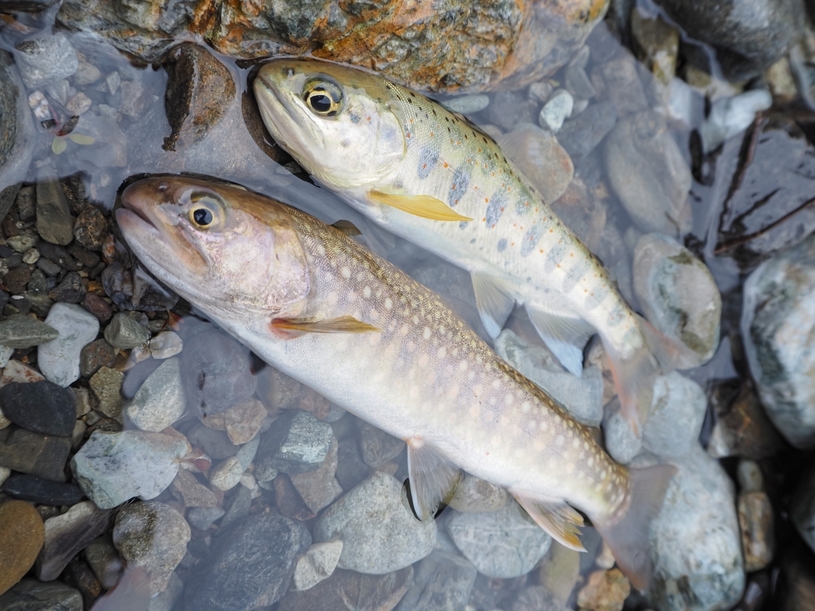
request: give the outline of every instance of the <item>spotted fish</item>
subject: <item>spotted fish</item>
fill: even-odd
[[[265,125],[279,144],[289,151],[308,172],[352,206],[383,227],[468,270],[472,276],[478,310],[489,336],[497,337],[516,303],[523,304],[542,339],[568,370],[578,376],[582,373],[583,349],[589,336],[598,332],[610,359],[621,405],[634,430],[639,432],[651,406],[653,382],[660,367],[649,346],[655,343],[657,333],[629,308],[598,261],[583,245],[489,137],[433,101],[378,76],[354,68],[321,61],[282,58],[263,65],[253,84]],[[670,354],[660,346],[659,356]]]
[[[126,188],[116,217],[124,238],[141,261],[155,275],[270,364],[368,422],[406,441],[413,503],[422,519],[431,519],[439,505],[453,494],[463,471],[507,488],[543,529],[569,548],[583,549],[578,536],[583,510],[613,549],[619,563],[637,586],[644,587],[651,571],[647,548],[649,522],[660,506],[673,467],[632,470],[614,462],[595,441],[589,429],[572,419],[555,400],[504,362],[432,292],[346,236],[344,232],[285,205],[238,188],[178,177],[145,179]]]

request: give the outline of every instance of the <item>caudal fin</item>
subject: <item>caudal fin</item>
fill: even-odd
[[[98,600],[91,611],[147,611],[151,598],[149,577],[145,568],[140,565],[126,569],[116,587]]]
[[[677,469],[671,465],[660,465],[648,468],[630,470],[631,486],[630,502],[624,514],[608,523],[599,523],[595,520],[595,526],[612,551],[619,567],[637,589],[647,591],[652,576],[653,566],[648,552],[651,522],[659,514],[668,485]]]

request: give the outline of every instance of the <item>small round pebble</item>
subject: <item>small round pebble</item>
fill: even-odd
[[[104,337],[113,347],[123,349],[131,349],[141,345],[148,341],[150,337],[149,331],[143,326],[124,313],[121,312],[114,315],[104,332]]]

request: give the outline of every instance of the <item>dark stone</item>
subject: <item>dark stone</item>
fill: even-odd
[[[356,438],[347,438],[339,441],[338,452],[338,466],[335,476],[344,491],[348,491],[365,479],[369,473],[369,467],[363,460],[357,442]]]
[[[322,464],[329,452],[334,433],[329,424],[317,420],[310,414],[297,410],[290,410],[283,413],[271,426],[261,439],[255,459],[256,471],[261,472],[274,469],[290,474],[302,473],[315,470]]]
[[[413,584],[399,603],[397,611],[463,611],[469,600],[471,591],[478,572],[471,563],[462,557],[440,551],[435,551],[420,562],[415,572]]]
[[[81,208],[74,225],[74,238],[85,248],[92,251],[98,251],[102,249],[102,246],[110,231],[107,220],[101,211],[93,205],[86,204],[79,207]]]
[[[36,245],[40,253],[41,257],[55,264],[61,268],[70,271],[78,271],[82,269],[82,265],[77,262],[66,247],[57,244],[53,244],[46,242],[41,242]]]
[[[82,377],[89,378],[94,374],[102,367],[107,367],[112,368],[116,360],[116,351],[102,337],[83,347],[80,353],[80,373]]]
[[[617,116],[614,104],[610,102],[599,102],[590,106],[574,119],[567,121],[557,133],[557,141],[567,152],[576,166],[595,149],[616,124]]]
[[[801,35],[804,12],[801,0],[723,0],[719,2],[699,2],[692,0],[658,0],[665,11],[689,36],[714,47],[718,62],[726,78],[730,80],[743,80],[757,75],[785,55],[790,47]],[[700,50],[699,56],[705,54]]]
[[[0,430],[0,465],[20,472],[38,476],[50,480],[61,482],[65,481],[65,467],[71,448],[71,437],[66,437],[38,434],[19,427],[14,426]]]
[[[19,474],[8,477],[1,490],[10,497],[41,504],[57,506],[66,505],[73,505],[79,502],[84,495],[77,485],[51,481],[32,475]]]
[[[48,259],[43,257],[39,258],[36,264],[37,268],[50,277],[55,277],[62,273],[62,268]]]
[[[212,458],[217,460],[235,456],[240,448],[240,446],[233,444],[225,431],[219,431],[211,429],[202,424],[198,423],[185,433],[188,440],[192,445],[201,449],[205,452]]]
[[[222,532],[214,543],[210,557],[198,565],[185,590],[184,610],[189,611],[228,611],[234,609],[256,609],[274,604],[285,594],[292,576],[297,555],[305,551],[311,543],[311,537],[305,526],[293,520],[269,514],[251,515]]]
[[[98,265],[101,259],[99,255],[87,249],[79,241],[73,241],[67,248],[68,253],[78,261],[87,270],[91,269]]]
[[[408,566],[400,570],[382,575],[369,575],[347,570],[338,569],[328,578],[308,590],[300,592],[290,591],[279,605],[278,611],[335,611],[339,609],[350,611],[389,611],[397,605],[413,582],[413,566]]]
[[[10,270],[20,266],[23,263],[22,258],[22,254],[13,252],[2,259],[2,264]]]
[[[101,275],[101,282],[106,293],[121,310],[131,310],[138,309],[144,312],[171,310],[178,300],[178,296],[157,284],[146,272],[134,277],[132,271],[124,269],[122,263],[116,261],[104,269]]]
[[[43,583],[34,579],[25,578],[0,597],[0,609],[7,611],[83,611],[83,600],[81,594],[76,590],[61,583],[56,582],[50,583]]]
[[[247,400],[254,394],[256,387],[256,379],[252,371],[252,363],[249,349],[230,336],[212,326],[184,340],[184,349],[181,354],[181,372],[189,409],[196,415],[206,415],[219,413]]]
[[[239,485],[233,488],[235,492],[231,499],[231,502],[226,505],[226,511],[221,520],[219,528],[224,529],[246,518],[249,514],[252,501],[252,496],[253,492],[243,485]]]
[[[512,130],[517,123],[537,123],[538,105],[528,99],[524,92],[503,91],[495,94],[487,110],[491,122],[506,130]]]
[[[29,294],[41,295],[46,294],[49,289],[49,279],[41,269],[38,268],[33,270],[32,274],[27,287]]]
[[[164,140],[163,148],[168,151],[174,151],[177,143],[184,147],[189,146],[203,139],[210,128],[218,123],[234,99],[236,90],[232,76],[227,68],[222,64],[203,46],[188,42],[184,42],[168,51],[163,61],[163,65],[168,75],[168,82],[165,94],[165,109],[172,131],[171,135]]]
[[[31,265],[24,264],[9,271],[3,278],[3,282],[8,291],[12,294],[16,295],[21,293],[25,290],[26,286],[30,279],[33,269]]]
[[[69,272],[57,286],[49,292],[49,297],[59,302],[63,302],[75,304],[81,303],[85,296],[87,291],[82,279],[77,272]]]
[[[62,580],[65,584],[78,590],[82,596],[85,609],[91,609],[94,603],[101,593],[102,587],[96,576],[88,564],[84,561],[74,557],[68,564],[61,576]]]
[[[316,516],[316,512],[311,510],[305,503],[293,485],[290,478],[284,473],[280,473],[274,479],[272,483],[274,489],[276,506],[283,515],[299,521],[306,521]]]
[[[20,222],[28,223],[34,221],[36,217],[36,201],[35,188],[32,184],[21,188],[16,198],[15,203]]]
[[[52,244],[67,245],[73,240],[73,219],[71,215],[70,208],[53,166],[49,165],[41,167],[36,187],[37,203],[36,207],[37,215],[36,228],[43,240]]]
[[[87,293],[81,303],[82,306],[102,322],[106,322],[111,318],[113,313],[110,305],[100,296],[93,293]]]
[[[0,405],[4,414],[14,423],[31,431],[48,435],[71,436],[75,422],[74,400],[71,392],[49,381],[44,381],[25,383],[14,382],[0,388]]]
[[[375,468],[384,464],[399,455],[406,445],[403,440],[396,438],[381,430],[369,424],[362,424],[360,431],[360,439],[359,443],[363,461],[369,466]]]

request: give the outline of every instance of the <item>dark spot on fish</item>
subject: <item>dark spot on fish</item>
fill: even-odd
[[[488,228],[494,227],[497,223],[505,208],[507,199],[505,191],[499,190],[490,198],[486,213],[486,223]]]
[[[556,268],[567,252],[567,247],[562,244],[556,244],[551,248],[546,257],[544,268],[545,272],[550,272]]]
[[[361,118],[358,114],[353,113],[349,113],[349,116],[352,122],[356,124],[360,122]]]
[[[474,238],[470,240],[470,242],[471,244],[476,242],[476,239]]]
[[[543,232],[543,228],[538,225],[532,225],[525,234],[521,244],[521,255],[526,256],[531,253],[539,240]]]
[[[426,146],[421,149],[419,153],[418,170],[417,172],[420,179],[425,179],[432,172],[438,161],[438,152],[436,149]]]
[[[497,247],[498,252],[502,252],[506,249],[508,244],[506,239],[503,238],[499,240]]]
[[[453,181],[450,188],[450,192],[448,198],[448,205],[454,207],[464,195],[468,188],[470,180],[470,175],[463,166],[459,166],[455,171],[453,177]]]
[[[469,222],[467,221],[462,221],[461,223],[460,221],[459,227],[460,229],[464,229],[468,226]]]

